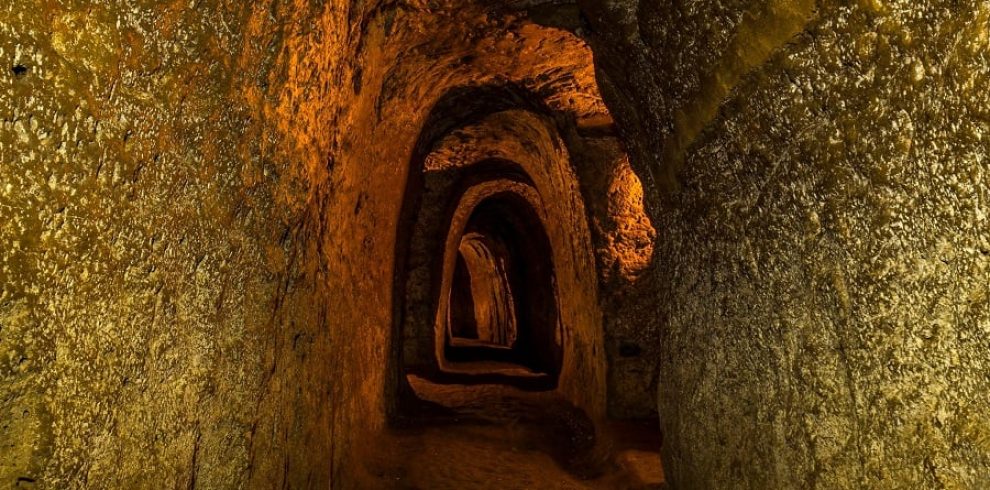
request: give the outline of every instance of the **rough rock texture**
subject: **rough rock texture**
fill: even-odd
[[[451,126],[430,118],[439,101],[459,90],[511,86],[527,95],[501,108],[537,107],[565,133],[609,131],[610,119],[596,90],[590,52],[573,34],[497,8],[467,2],[346,2],[290,1],[10,0],[0,10],[0,321],[0,486],[35,483],[47,488],[234,487],[362,487],[362,460],[393,410],[399,377],[396,303],[392,289],[407,179],[423,135],[444,134]],[[601,406],[601,397],[574,389],[571,393]],[[537,13],[549,24],[562,21],[552,12]],[[577,47],[580,57],[557,56]],[[606,242],[594,227],[594,244]]]
[[[592,225],[592,233],[601,281],[600,296],[602,303],[606,351],[608,361],[607,386],[608,409],[611,416],[634,418],[652,418],[656,416],[656,397],[659,351],[658,339],[663,320],[658,311],[655,281],[658,264],[654,254],[654,243],[658,235],[647,213],[644,189],[617,137],[586,138],[574,153],[582,177],[581,182]]]
[[[327,480],[328,467],[330,444],[327,402],[332,381],[324,358],[331,340],[326,334],[328,295],[315,279],[317,225],[311,205],[325,156],[289,125],[293,97],[292,16],[312,13],[265,2],[106,2],[13,0],[0,8],[0,286],[0,487],[37,483],[44,488],[239,487]]]
[[[990,190],[990,95],[990,3],[975,0],[666,2],[615,0],[585,3],[604,96],[632,148],[634,165],[661,196],[652,212],[659,234],[657,242],[659,314],[666,319],[660,344],[659,403],[667,478],[677,488],[982,488],[990,485],[990,320]]]

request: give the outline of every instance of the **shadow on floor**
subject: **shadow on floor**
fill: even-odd
[[[604,434],[596,434],[592,420],[551,391],[539,392],[526,391],[514,386],[495,384],[441,384],[409,375],[409,383],[417,397],[406,402],[392,429],[375,446],[374,456],[365,462],[371,488],[424,489],[501,489],[650,489],[662,487],[663,475],[659,455],[659,432],[655,422],[610,421]]]

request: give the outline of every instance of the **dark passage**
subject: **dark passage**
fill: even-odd
[[[486,369],[504,373],[511,371],[545,375],[549,387],[560,370],[562,353],[552,257],[548,238],[538,217],[526,201],[510,193],[494,195],[480,203],[471,214],[458,248],[458,256],[449,293],[450,303],[446,329],[443,365],[451,371],[483,373]]]

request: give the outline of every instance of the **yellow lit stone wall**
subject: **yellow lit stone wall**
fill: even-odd
[[[659,313],[665,320],[660,341],[659,403],[666,477],[679,488],[980,488],[990,485],[990,307],[987,300],[990,281],[990,90],[990,4],[984,1],[823,1],[635,2],[585,2],[604,96],[633,150],[633,167],[651,175],[659,203],[656,210]]]
[[[290,84],[292,16],[314,14],[266,2],[52,1],[12,0],[0,6],[0,378],[0,487],[84,488],[269,487],[277,483],[326,479],[330,463],[306,454],[329,454],[327,402],[332,381],[324,364],[311,361],[328,346],[316,335],[327,324],[326,301],[314,276],[316,255],[304,246],[317,228],[311,204],[319,178],[311,161],[319,151],[283,120],[294,91]],[[303,379],[322,379],[323,385],[305,386]]]

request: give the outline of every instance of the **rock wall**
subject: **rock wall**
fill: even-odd
[[[658,195],[656,209],[659,315],[665,320],[660,343],[659,401],[666,478],[677,488],[981,488],[990,485],[990,386],[987,362],[990,345],[990,222],[990,116],[990,44],[990,3],[983,1],[794,1],[666,2],[614,0],[584,3],[604,97],[633,151],[633,165]]]
[[[326,152],[293,125],[307,116],[295,110],[299,93],[320,88],[330,69],[317,75],[293,57],[300,19],[320,18],[320,9],[292,9],[274,2],[44,1],[12,0],[0,6],[0,319],[0,485],[52,488],[272,487],[286,483],[297,487],[329,479],[331,366],[322,361],[329,349],[326,289],[319,280],[317,190],[326,173]]]

